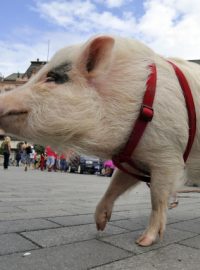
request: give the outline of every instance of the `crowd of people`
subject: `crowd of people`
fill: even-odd
[[[4,141],[1,146],[3,150],[4,160],[4,169],[8,168],[9,163],[12,163],[12,165],[16,165],[17,167],[22,166],[24,167],[24,171],[27,171],[29,169],[38,169],[42,171],[46,170],[50,172],[55,171],[67,172],[69,167],[70,159],[74,159],[73,157],[77,155],[72,150],[67,152],[68,153],[63,153],[59,154],[53,150],[49,145],[45,147],[42,152],[37,152],[33,145],[30,144],[25,141],[25,142],[19,144],[15,152],[14,162],[10,159],[11,151],[11,142],[10,137],[5,137]],[[109,160],[104,162],[104,165],[102,169],[102,175],[108,176],[112,176],[114,170],[114,166],[111,160]]]
[[[62,172],[67,172],[68,166],[67,155],[63,154],[59,155],[59,154],[52,150],[50,146],[47,146],[42,153],[37,153],[33,145],[31,145],[26,142],[19,147],[19,148],[16,153],[15,158],[16,162],[16,166],[19,166],[20,164],[24,165],[24,170],[26,171],[29,169],[40,169],[41,171],[46,170],[50,171],[48,172],[60,170]]]
[[[12,162],[12,165],[16,165],[18,167],[22,165],[24,167],[24,171],[27,171],[29,169],[39,169],[43,171],[43,170],[54,171],[60,170],[62,172],[66,172],[68,168],[68,163],[67,158],[68,160],[69,155],[65,154],[59,154],[52,150],[50,146],[47,146],[44,150],[44,151],[37,152],[34,147],[34,146],[26,142],[20,143],[17,147],[16,152],[15,150],[14,161],[11,157],[11,141],[10,137],[6,136],[1,146],[3,157],[3,166],[5,170],[9,168],[8,167]]]

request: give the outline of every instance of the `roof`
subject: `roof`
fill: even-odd
[[[13,73],[10,75],[4,78],[4,81],[16,81],[17,79],[22,77],[23,73],[18,73],[20,72],[16,73]]]
[[[194,62],[195,63],[200,64],[200,60],[189,60],[190,62]]]
[[[31,61],[31,65],[29,67],[23,75],[23,78],[26,77],[29,79],[32,75],[33,74],[37,73],[41,68],[43,66],[48,62],[44,61],[39,61],[39,59],[36,60],[38,61]]]

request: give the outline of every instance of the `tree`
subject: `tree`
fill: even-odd
[[[44,153],[45,147],[41,145],[36,145],[38,144],[34,145],[34,148],[37,153],[40,154]]]

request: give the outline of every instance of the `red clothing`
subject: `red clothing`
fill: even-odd
[[[66,159],[66,156],[63,154],[61,154],[60,157],[60,159]]]
[[[55,159],[57,160],[58,159],[58,155],[55,151],[54,153],[53,151]]]
[[[48,146],[45,148],[45,151],[48,157],[49,156],[54,156],[55,158],[55,152],[50,148],[52,147]]]
[[[43,171],[44,170],[45,158],[43,154],[41,154],[40,163],[40,169]]]

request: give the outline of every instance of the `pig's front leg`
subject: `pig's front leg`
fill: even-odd
[[[172,192],[175,181],[177,180],[179,181],[184,179],[184,173],[183,166],[178,166],[174,169],[166,168],[159,168],[152,170],[151,181],[151,189],[150,187],[151,195],[152,211],[150,217],[149,225],[143,234],[139,238],[136,243],[142,246],[149,246],[153,244],[156,240],[158,236],[162,239],[165,228],[166,222],[166,213],[168,206],[168,201],[169,197]]]
[[[126,191],[132,186],[139,182],[138,181],[138,180],[133,178],[133,177],[126,174],[119,170],[116,170],[114,174],[111,182],[106,192],[96,208],[95,217],[96,224],[97,228],[97,230],[104,230],[106,223],[110,220],[113,206],[116,199],[122,194]]]

